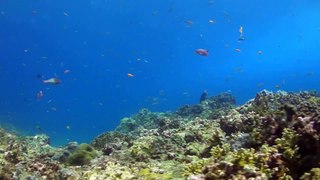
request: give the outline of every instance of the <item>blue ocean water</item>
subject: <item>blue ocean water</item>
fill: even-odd
[[[237,104],[242,104],[263,89],[292,91],[311,90],[319,90],[320,44],[320,1],[314,0],[188,0],[93,0],[89,1],[75,0],[64,1],[60,0],[33,0],[27,1],[3,0],[0,4],[0,78],[2,84],[0,90],[0,122],[12,124],[25,134],[45,133],[50,136],[53,145],[61,145],[71,141],[88,142],[101,133],[115,128],[119,123],[121,118],[132,115],[142,108],[147,108],[153,111],[173,111],[184,104],[197,104],[202,91],[207,90],[212,95],[228,91],[237,97]],[[56,85],[45,84],[41,81],[53,77],[59,78],[63,83]],[[194,52],[200,48],[208,50],[209,56],[201,56]],[[241,26],[245,40],[239,40]],[[43,97],[37,98],[38,91],[43,91]]]

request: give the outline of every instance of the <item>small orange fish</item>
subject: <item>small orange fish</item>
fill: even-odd
[[[239,31],[240,34],[243,34],[243,28],[244,27],[240,26]]]
[[[208,56],[209,55],[209,51],[205,49],[198,49],[194,51],[199,55],[204,56]]]
[[[130,77],[134,77],[134,74],[128,73],[127,76]]]
[[[241,52],[241,49],[237,48],[234,50],[239,53]]]
[[[37,94],[37,99],[38,101],[44,96],[43,91],[40,90]]]

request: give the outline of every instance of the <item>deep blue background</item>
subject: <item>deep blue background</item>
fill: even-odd
[[[64,144],[69,141],[89,142],[95,136],[105,131],[114,129],[122,118],[135,113],[143,107],[156,111],[174,111],[179,106],[197,103],[201,92],[206,88],[211,96],[226,91],[231,91],[237,98],[239,104],[244,103],[262,89],[277,90],[274,86],[279,85],[281,90],[293,91],[308,90],[319,90],[320,26],[320,0],[217,0],[213,1],[199,0],[67,0],[1,0],[0,7],[0,122],[11,123],[28,134],[39,133],[38,126],[51,137],[54,145]],[[42,84],[40,79],[35,78],[37,74],[42,74],[45,79],[57,76],[63,84],[55,86]],[[199,48],[209,49],[209,57],[201,57],[194,52]],[[243,26],[245,41],[238,42],[239,26]],[[36,95],[41,89],[44,93],[44,98],[37,102]],[[70,75],[62,72],[67,69],[71,70]],[[135,77],[128,77],[126,73],[133,73]],[[235,48],[241,48],[241,53],[236,52]],[[211,18],[215,23],[208,23]],[[185,21],[193,21],[191,25]],[[263,51],[261,55],[256,52]]]

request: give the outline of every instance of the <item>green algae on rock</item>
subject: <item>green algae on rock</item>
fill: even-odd
[[[84,144],[80,144],[72,154],[66,159],[67,164],[75,166],[79,166],[89,164],[91,160],[95,158],[98,155],[95,149],[88,144],[82,143]]]

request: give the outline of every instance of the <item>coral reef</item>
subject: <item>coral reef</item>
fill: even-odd
[[[319,94],[312,92],[289,93],[282,91],[275,92],[261,91],[255,98],[240,106],[235,106],[235,99],[230,93],[225,93],[212,97],[203,99],[200,104],[183,106],[175,112],[158,113],[143,109],[135,115],[121,119],[120,125],[113,131],[107,132],[97,136],[90,144],[79,144],[72,142],[63,147],[57,148],[50,147],[50,139],[44,135],[38,135],[31,137],[23,137],[0,129],[0,179],[195,179],[320,179],[320,101]]]
[[[89,164],[91,160],[95,158],[98,154],[95,149],[88,144],[82,143],[84,144],[80,144],[76,149],[66,160],[67,164],[75,166],[79,166]]]

